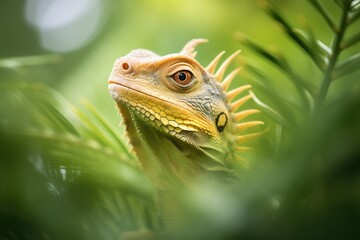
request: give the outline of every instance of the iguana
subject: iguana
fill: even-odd
[[[240,107],[251,98],[250,94],[233,101],[238,95],[248,90],[251,86],[247,85],[228,91],[229,86],[239,70],[239,67],[223,79],[224,74],[231,61],[238,55],[239,51],[229,56],[215,73],[216,66],[223,55],[224,51],[217,55],[209,65],[205,67],[195,60],[196,53],[195,48],[198,44],[208,42],[204,39],[193,39],[187,43],[179,53],[160,56],[149,50],[139,49],[133,50],[127,55],[116,60],[108,81],[110,93],[121,113],[130,142],[140,162],[142,168],[157,190],[157,198],[159,210],[164,219],[165,229],[176,229],[184,224],[174,196],[174,188],[190,187],[195,183],[207,177],[217,179],[224,182],[234,180],[234,175],[231,169],[231,163],[237,158],[237,154],[248,149],[240,144],[245,140],[260,134],[256,133],[242,135],[241,131],[264,122],[258,121],[239,122],[248,116],[257,113],[257,109],[250,109],[237,112]]]

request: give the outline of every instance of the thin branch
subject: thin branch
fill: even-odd
[[[335,68],[335,65],[342,50],[341,46],[340,46],[345,33],[347,27],[348,13],[350,9],[351,3],[350,1],[345,1],[344,3],[343,10],[338,31],[335,35],[331,44],[332,54],[329,59],[329,63],[324,73],[322,81],[320,86],[320,90],[317,98],[315,104],[315,110],[319,108],[323,103],[326,97],[332,78],[332,74]]]
[[[352,13],[350,14],[349,23],[350,24],[354,23],[355,22],[360,18],[360,11],[356,11],[358,12]]]
[[[301,38],[303,38],[304,43],[308,45],[310,49],[312,47],[315,53],[314,55],[309,55],[310,57],[319,69],[320,71],[324,71],[324,70],[326,66],[327,57],[331,54],[331,49],[325,44],[320,41],[320,40],[316,39],[314,35],[310,30],[306,31],[301,30],[297,29],[293,29],[294,33],[298,34]]]
[[[360,32],[357,33],[353,36],[343,42],[342,47],[341,45],[342,49],[343,49],[347,48],[359,42],[360,40]]]
[[[353,9],[357,10],[358,7],[359,9],[360,5],[360,1],[357,1],[353,0],[351,7],[351,10],[355,10]]]
[[[251,39],[247,37],[243,34],[241,33],[237,33],[236,36],[237,40],[238,40],[263,57],[268,60],[280,69],[286,74],[287,74],[294,85],[299,94],[300,98],[302,98],[304,104],[305,103],[307,102],[307,97],[306,97],[304,89],[309,90],[307,91],[312,92],[310,87],[308,83],[305,81],[299,76],[295,74],[286,60],[280,55],[278,55],[271,53]]]
[[[101,145],[101,144],[94,140],[84,140],[83,138],[73,135],[69,135],[60,134],[53,132],[49,132],[45,134],[40,131],[33,130],[25,132],[8,132],[13,135],[29,139],[31,141],[37,140],[41,141],[45,144],[51,144],[56,143],[57,147],[60,148],[61,144],[65,144],[78,147],[80,149],[84,149],[98,153],[111,158],[112,159],[117,159],[121,162],[126,164],[132,168],[137,169],[136,163],[126,156],[121,152],[116,152],[113,148],[109,147],[105,147]]]
[[[335,0],[335,3],[341,8],[343,8],[343,3],[341,1],[337,0]]]
[[[291,26],[285,19],[277,9],[275,5],[270,3],[266,5],[265,9],[272,18],[281,25],[287,35],[291,38],[307,53],[320,70],[322,70],[324,66],[323,67],[323,62],[321,57],[318,57],[322,54],[318,50],[320,49],[315,48],[315,49],[308,45],[306,41],[300,36],[299,37],[298,31]]]
[[[116,130],[112,126],[103,116],[90,102],[84,99],[81,102],[92,114],[101,124],[106,130],[114,140],[121,148],[126,154],[130,159],[134,159],[134,156],[130,153],[128,149],[125,145],[123,141],[119,138]]]
[[[36,66],[48,64],[54,64],[58,63],[62,60],[62,56],[58,54],[47,54],[43,55],[25,56],[18,57],[4,58],[0,59],[0,67],[7,68],[11,68],[9,69],[16,68],[30,66]]]
[[[284,118],[280,114],[270,107],[257,98],[255,94],[250,89],[249,94],[251,95],[253,100],[261,110],[263,112],[271,118],[278,122],[280,124],[284,127],[287,128],[290,126],[288,121]]]
[[[332,30],[335,32],[336,30],[336,26],[333,20],[327,10],[316,0],[310,0],[310,2],[319,12],[323,17],[324,19]]]
[[[358,66],[360,65],[360,53],[357,53],[337,63],[335,70],[335,74],[333,74],[333,77],[334,79],[342,77],[348,74],[350,74],[360,70]]]

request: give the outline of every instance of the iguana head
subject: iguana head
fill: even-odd
[[[121,112],[131,141],[145,171],[147,171],[146,166],[154,171],[167,166],[176,175],[181,175],[188,170],[199,169],[228,171],[226,163],[233,158],[233,153],[236,147],[236,142],[243,140],[244,136],[239,135],[238,131],[254,125],[261,124],[261,122],[236,123],[246,116],[257,112],[257,110],[249,110],[236,113],[237,108],[252,97],[248,95],[232,103],[230,102],[239,94],[251,87],[247,85],[227,92],[228,87],[239,69],[234,70],[222,81],[225,70],[239,52],[235,53],[225,60],[216,73],[214,73],[217,64],[224,52],[220,53],[207,67],[203,67],[200,63],[195,60],[196,53],[194,49],[197,44],[207,41],[203,39],[194,39],[185,45],[181,52],[164,56],[160,56],[150,51],[141,49],[133,50],[127,55],[116,60],[108,81],[110,92]],[[159,163],[148,163],[155,160]],[[166,153],[158,153],[162,150]],[[179,166],[186,164],[190,166]]]

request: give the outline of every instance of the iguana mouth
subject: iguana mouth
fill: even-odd
[[[204,121],[195,120],[203,117],[197,115],[193,116],[191,112],[178,104],[166,101],[159,96],[152,94],[152,95],[138,89],[134,89],[133,87],[125,85],[113,80],[109,80],[109,91],[115,101],[121,102],[128,106],[133,111],[140,116],[143,120],[168,133],[173,136],[174,136],[183,131],[191,132],[208,131],[209,126],[204,126]],[[211,131],[207,133],[211,136]]]

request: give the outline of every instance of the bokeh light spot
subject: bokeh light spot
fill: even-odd
[[[58,52],[65,52],[72,51],[84,46],[91,41],[99,30],[101,24],[102,5],[100,0],[79,0],[75,1],[69,0],[54,0],[50,1],[44,0],[27,0],[25,11],[27,21],[37,29],[39,33],[42,46],[49,51]]]

